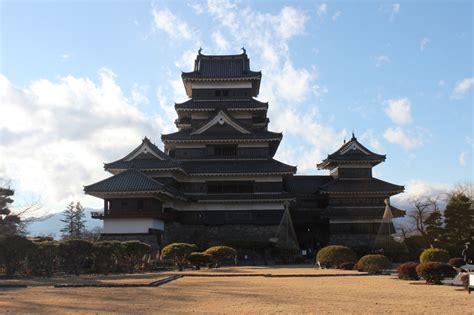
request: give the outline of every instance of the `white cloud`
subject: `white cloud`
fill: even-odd
[[[65,53],[61,55],[62,62],[63,61],[64,61],[70,58],[72,56],[68,53]]]
[[[391,61],[390,57],[386,55],[380,55],[375,58],[375,63],[377,67],[381,67],[382,66],[390,63]]]
[[[443,80],[439,80],[438,82],[438,86],[440,86],[440,87],[445,85],[445,81]]]
[[[462,166],[466,166],[466,152],[464,151],[460,153],[459,156],[459,164]]]
[[[44,212],[53,212],[62,211],[71,200],[80,200],[86,207],[102,207],[102,200],[84,195],[81,186],[93,183],[107,176],[102,167],[102,163],[115,160],[127,154],[145,135],[158,142],[155,137],[168,128],[173,122],[160,120],[160,115],[156,113],[145,114],[136,107],[147,102],[144,88],[136,85],[128,98],[117,84],[113,72],[106,69],[101,69],[97,83],[90,79],[70,76],[62,77],[57,81],[37,80],[25,87],[16,87],[4,76],[0,75],[0,103],[2,107],[2,114],[0,118],[0,131],[2,138],[0,145],[0,177],[12,180],[19,195],[32,194],[41,197]]]
[[[393,5],[392,3],[390,14],[390,21],[393,21],[400,11],[400,4],[398,3],[394,3]]]
[[[391,143],[397,144],[408,150],[413,149],[420,146],[425,143],[424,134],[421,130],[417,130],[417,132],[413,133],[408,133],[400,127],[389,127],[384,133],[384,138]]]
[[[383,149],[381,144],[378,138],[375,133],[372,129],[370,129],[361,134],[360,138],[363,143],[368,142],[368,144],[370,148],[376,150],[374,151],[378,153],[382,152]]]
[[[474,77],[470,77],[464,79],[457,82],[454,89],[452,93],[452,98],[457,99],[462,99],[468,92],[471,89],[474,84]]]
[[[419,197],[429,197],[442,196],[452,188],[450,185],[443,183],[432,183],[417,179],[409,180],[405,185],[405,192],[396,196],[392,197],[393,201],[397,203],[401,204],[405,207],[410,207],[411,205],[411,200],[415,199]],[[405,210],[410,210],[407,208],[405,208]]]
[[[152,11],[154,25],[154,29],[158,31],[159,30],[166,32],[170,37],[174,39],[185,40],[190,40],[192,37],[192,33],[188,25],[176,16],[167,8],[161,9],[154,7]]]
[[[317,10],[317,14],[320,18],[324,17],[327,13],[328,11],[328,7],[327,3],[323,3],[319,5]]]
[[[342,13],[341,11],[337,11],[333,14],[332,19],[334,21],[335,21],[339,19],[339,18],[342,14]]]
[[[392,121],[397,124],[402,125],[410,123],[412,121],[411,114],[411,104],[408,98],[401,98],[399,99],[391,99],[384,102],[386,107],[385,112]]]
[[[308,18],[304,13],[292,7],[284,7],[277,18],[279,22],[277,29],[282,38],[286,40],[294,36],[302,33]]]
[[[193,4],[188,4],[189,8],[190,6],[196,14],[199,15],[203,14],[205,11],[205,6],[203,4],[199,3],[191,3]]]
[[[421,39],[420,44],[420,51],[424,51],[427,45],[429,44],[430,40],[430,39],[425,37]]]
[[[225,51],[229,49],[229,44],[220,31],[215,31],[217,32],[213,32],[212,37],[214,42],[220,51]]]

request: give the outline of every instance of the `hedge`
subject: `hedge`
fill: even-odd
[[[316,256],[316,263],[319,263],[321,267],[326,268],[335,268],[339,267],[343,263],[350,263],[348,262],[356,263],[357,259],[356,253],[351,249],[347,247],[338,245],[332,245],[323,248],[319,250]]]
[[[357,263],[354,268],[359,271],[363,271],[367,272],[371,274],[379,273],[381,271],[385,269],[390,269],[392,265],[390,261],[386,256],[382,255],[374,254],[376,255],[367,255],[362,257]]]
[[[447,263],[435,262],[424,262],[419,264],[416,268],[417,274],[421,277],[426,280],[427,283],[436,284],[442,284],[442,280],[446,278],[450,278],[455,277],[457,273],[455,269]]]
[[[450,258],[450,255],[446,250],[437,248],[428,248],[423,251],[420,256],[420,261],[421,263],[428,262],[440,262],[447,263]]]
[[[420,264],[416,262],[406,262],[408,263],[401,264],[398,268],[397,270],[398,274],[398,278],[404,280],[419,280],[419,277],[415,268]]]

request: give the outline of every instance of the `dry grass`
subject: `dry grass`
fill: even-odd
[[[233,267],[209,271],[203,270],[191,273],[272,274],[314,274],[343,273],[343,277],[293,278],[239,277],[185,277],[159,287],[141,288],[69,288],[35,287],[24,289],[0,289],[0,312],[69,313],[115,312],[136,313],[184,313],[188,312],[207,313],[353,313],[361,314],[404,313],[474,314],[474,295],[459,291],[460,289],[448,286],[435,286],[425,285],[421,282],[403,281],[387,276],[350,276],[348,272],[323,270],[319,271],[312,268],[237,268]],[[155,279],[161,277],[163,273],[141,275],[148,279]],[[135,275],[121,277],[127,279]]]

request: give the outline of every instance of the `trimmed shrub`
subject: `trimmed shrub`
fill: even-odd
[[[408,263],[401,264],[398,268],[397,270],[398,274],[398,278],[404,280],[419,280],[419,277],[415,268],[420,264],[416,262],[406,262]]]
[[[213,258],[210,254],[207,254],[199,252],[194,252],[190,254],[188,258],[189,263],[194,266],[198,271],[202,265],[203,266],[207,265],[211,263]]]
[[[455,258],[453,258],[449,259],[448,264],[454,267],[459,268],[464,265],[465,265],[465,262],[463,258],[457,257]]]
[[[129,273],[142,270],[144,267],[144,258],[151,253],[151,246],[146,243],[138,241],[128,241],[121,243],[125,246],[124,254]]]
[[[27,258],[31,252],[35,249],[35,244],[26,238],[24,237],[12,235],[10,236],[0,237],[0,267],[3,266],[7,277],[11,277],[15,275],[22,267],[26,265]]]
[[[93,244],[87,241],[78,239],[73,239],[64,241],[59,244],[59,255],[61,259],[67,268],[68,272],[76,275],[80,275],[84,268],[87,261],[93,257]]]
[[[355,264],[352,262],[347,262],[340,264],[338,268],[338,269],[347,270],[353,270]]]
[[[42,241],[38,242],[35,242],[35,247],[31,252],[29,256],[29,263],[31,270],[32,274],[36,276],[42,276],[51,277],[54,272],[57,268],[59,257],[58,259],[59,251],[59,242],[55,241]]]
[[[457,273],[455,269],[447,263],[437,262],[424,262],[419,264],[416,268],[417,274],[421,277],[426,280],[427,283],[434,284],[442,284],[442,280],[446,278],[450,278],[455,277]]]
[[[377,255],[367,255],[362,257],[357,263],[354,268],[359,271],[363,271],[372,274],[378,273],[383,270],[391,268],[391,263],[389,259],[385,256],[376,254]]]
[[[357,256],[353,250],[347,247],[338,245],[328,246],[323,248],[319,250],[316,256],[316,261],[324,268],[337,268],[343,263],[351,262],[355,263],[357,260]]]
[[[190,254],[197,251],[198,247],[194,244],[182,243],[173,243],[168,245],[163,248],[161,254],[162,259],[172,259],[175,265],[178,266],[179,270],[182,271],[184,267],[188,262],[188,258]]]
[[[125,253],[125,247],[122,242],[116,241],[101,241],[93,244],[94,248],[94,253],[95,259],[94,261],[96,270],[105,274],[118,271],[120,263],[123,261],[124,251]]]
[[[423,251],[420,256],[420,263],[429,262],[438,262],[447,263],[450,258],[449,254],[446,250],[437,248],[428,248]]]
[[[227,259],[235,259],[237,254],[236,250],[230,247],[226,246],[215,246],[207,249],[204,253],[212,256],[213,259],[216,263],[215,267],[219,267],[220,263],[224,260]]]

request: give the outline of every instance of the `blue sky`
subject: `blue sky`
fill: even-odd
[[[264,72],[259,100],[270,101],[270,131],[283,131],[284,138],[276,158],[297,166],[299,174],[326,174],[316,170],[315,164],[338,147],[354,131],[359,140],[378,153],[387,154],[387,161],[375,169],[375,174],[382,179],[406,186],[407,192],[399,198],[400,202],[415,195],[445,190],[460,181],[472,181],[473,129],[473,4],[468,1],[364,1],[293,2],[277,1],[211,1],[207,2],[185,1],[79,1],[70,3],[33,1],[1,1],[0,91],[1,105],[0,177],[11,179],[20,200],[40,198],[45,212],[58,212],[71,200],[81,200],[86,206],[100,207],[100,200],[82,195],[82,186],[106,177],[101,164],[125,156],[145,135],[161,146],[160,134],[174,131],[174,102],[186,100],[179,74],[191,69],[197,49],[202,46],[204,54],[236,54],[245,45],[253,69]]]

